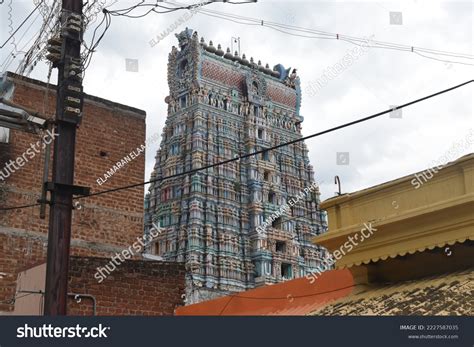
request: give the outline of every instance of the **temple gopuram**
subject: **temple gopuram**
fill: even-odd
[[[224,52],[220,45],[207,44],[194,30],[187,29],[176,35],[180,47],[173,47],[169,55],[168,72],[169,94],[165,100],[168,105],[168,113],[151,180],[156,180],[151,185],[146,199],[145,234],[154,226],[159,226],[161,232],[151,245],[149,251],[155,258],[186,263],[187,304],[199,302],[225,295],[304,276],[314,271],[326,255],[326,249],[312,243],[312,239],[327,230],[325,214],[319,207],[319,190],[314,180],[314,172],[308,158],[308,150],[303,141],[267,151],[270,147],[302,138],[301,133],[303,118],[300,114],[301,96],[300,81],[295,69],[286,69],[280,64],[270,67],[238,53]],[[233,158],[239,159],[222,165],[211,166]],[[244,156],[259,151],[258,155]]]

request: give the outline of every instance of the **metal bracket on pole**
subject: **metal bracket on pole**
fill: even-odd
[[[42,189],[41,198],[38,202],[40,203],[40,218],[45,220],[46,216],[46,203],[50,204],[47,198],[47,193],[46,184],[48,179],[50,163],[51,151],[51,143],[46,144],[45,153],[45,160],[43,170],[43,182]],[[45,124],[51,130],[53,126],[53,120],[48,119]]]
[[[58,190],[65,191],[69,191],[74,195],[86,196],[90,194],[90,188],[88,187],[80,186],[65,184],[50,182],[46,182],[45,187],[46,185],[46,190],[52,192]]]

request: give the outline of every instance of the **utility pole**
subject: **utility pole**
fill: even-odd
[[[62,7],[60,25],[60,36],[51,38],[48,42],[48,54],[47,58],[53,62],[53,67],[58,68],[58,76],[56,100],[56,116],[54,121],[56,136],[54,146],[52,182],[44,182],[45,189],[50,192],[50,207],[48,242],[46,280],[44,314],[49,316],[66,315],[67,307],[69,255],[70,249],[72,209],[73,205],[73,195],[88,195],[89,188],[74,186],[74,169],[76,130],[81,121],[83,104],[82,71],[83,67],[80,54],[83,31],[83,20],[82,16],[83,0],[62,0]]]

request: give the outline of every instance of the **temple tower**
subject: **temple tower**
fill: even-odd
[[[168,114],[151,179],[160,180],[150,186],[146,202],[145,233],[150,230],[152,222],[160,226],[161,232],[150,248],[150,252],[168,261],[186,262],[189,304],[232,292],[242,291],[261,285],[303,276],[316,268],[326,251],[313,244],[310,239],[326,230],[324,212],[319,209],[319,191],[314,182],[314,172],[309,162],[307,146],[302,142],[204,170],[161,180],[163,178],[186,172],[302,137],[301,130],[302,117],[299,112],[301,100],[300,82],[295,70],[285,69],[280,63],[271,69],[230,51],[198,39],[197,32],[187,29],[177,35],[179,47],[173,47],[169,56],[168,70],[169,94],[167,98]]]

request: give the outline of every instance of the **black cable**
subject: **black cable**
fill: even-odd
[[[123,16],[133,18],[138,18],[133,16],[129,16],[127,15],[135,9],[141,7],[152,7],[152,9],[145,14],[147,14],[157,7],[161,7],[163,6],[161,6],[157,4],[143,4],[144,1],[141,1],[141,3],[125,9],[121,9],[110,11],[109,12],[111,15],[116,16]],[[163,7],[169,10],[171,10],[169,12],[177,11],[178,10],[182,8],[169,8]]]
[[[242,4],[257,3],[257,0],[251,0],[243,2],[227,1],[228,0],[222,2],[226,3],[224,4],[229,4],[238,5]]]
[[[85,77],[85,73],[90,64],[92,60],[92,57],[96,49],[110,27],[111,23],[111,21],[110,14],[105,9],[104,13],[104,17],[97,27],[95,28],[91,42],[91,47],[87,48],[89,52],[87,56],[84,59],[83,76],[83,80]],[[105,20],[105,26],[104,30],[100,36],[97,40],[98,41],[94,43],[95,36],[98,28],[104,23]]]
[[[27,293],[23,295],[17,297],[17,293],[18,294],[17,292],[10,300],[0,301],[0,304],[7,304],[11,305],[15,303],[16,300],[26,297],[33,294],[38,294],[36,293]]]
[[[33,62],[33,68],[41,54],[43,50],[40,48],[42,43],[47,37],[43,37],[45,32],[47,32],[49,27],[49,23],[52,21],[55,16],[55,10],[57,10],[56,5],[58,2],[58,0],[54,0],[53,4],[51,5],[49,14],[45,17],[42,25],[39,31],[39,34],[30,48],[22,60],[19,64],[16,70],[17,73],[22,74],[26,71],[30,64],[30,61]],[[51,29],[49,33],[52,33]]]
[[[91,45],[89,46],[93,47],[94,46],[94,42],[96,34],[96,33],[99,27],[102,25],[106,18],[105,13],[104,16],[102,20],[97,26],[94,30],[91,41]],[[92,52],[92,49],[86,48],[91,52]]]
[[[13,207],[1,208],[0,207],[0,211],[8,211],[10,210],[23,209],[37,206],[41,205],[39,203],[35,203],[35,204],[26,205]]]
[[[399,106],[362,118],[310,135],[284,143],[265,149],[246,154],[222,161],[217,163],[194,169],[188,171],[143,182],[101,191],[95,193],[74,197],[73,200],[96,196],[133,188],[182,176],[194,173],[243,159],[267,152],[276,149],[303,141],[335,131],[360,123],[373,119],[396,110],[401,109],[448,92],[459,88],[473,82],[474,80],[470,80],[447,89],[429,95],[409,102]],[[11,210],[35,206],[40,204],[30,205],[24,207],[20,206],[16,207],[0,208],[0,211],[7,210]]]
[[[122,9],[110,11],[110,12],[114,12],[123,11],[132,10],[136,8],[140,5],[144,3],[145,0],[141,0],[140,3],[130,7],[126,9]]]
[[[220,312],[219,315],[220,316],[222,315],[224,311],[228,306],[232,300],[233,300],[234,296],[230,295],[230,298],[224,306]]]
[[[214,3],[214,1],[208,1],[206,2],[176,7],[168,7],[158,4],[158,2],[154,4],[147,4],[142,0],[140,3],[135,5],[128,8],[115,10],[108,12],[113,16],[123,16],[129,18],[140,18],[144,17],[150,13],[153,12],[157,13],[162,14],[173,12],[181,10],[190,10],[196,8],[205,6]],[[128,14],[134,10],[142,7],[152,7],[150,10],[143,14],[134,16]],[[165,9],[168,11],[160,11],[156,10],[157,7]],[[231,4],[245,4],[243,3],[225,2]]]
[[[157,5],[161,8],[168,9],[169,10],[173,10],[178,8],[176,7],[169,7],[161,5]]]
[[[8,42],[16,33],[25,23],[34,13],[39,7],[43,2],[45,0],[42,0],[33,10],[24,20],[10,36],[0,47],[0,49],[4,47]]]
[[[24,52],[24,51],[34,37],[36,35],[33,35],[19,51],[15,55],[15,50],[14,49],[8,54],[3,62],[0,66],[1,66],[3,72],[5,72],[11,64],[15,61],[16,57],[18,57],[18,53],[27,55],[27,52]],[[26,35],[30,29],[35,23],[37,19],[41,16],[41,13],[38,13],[37,15],[29,25],[26,29],[23,34],[19,39],[18,44],[20,44],[20,43]]]
[[[471,80],[455,86],[430,95],[426,96],[404,104],[363,118],[347,123],[307,136],[284,143],[265,149],[242,155],[237,157],[213,164],[168,176],[144,182],[102,191],[83,196],[76,197],[76,199],[87,197],[96,196],[112,192],[134,188],[140,186],[181,176],[194,173],[225,164],[267,152],[276,149],[293,144],[341,129],[375,118],[394,111],[434,97],[448,92],[473,82],[474,80]]]
[[[292,296],[290,293],[289,295],[292,299],[296,299],[309,297],[327,294],[347,289],[354,287],[354,284],[351,285],[336,289],[322,292],[307,294],[306,295]],[[289,298],[288,296],[284,297],[256,297],[242,296],[238,294],[231,294],[227,296],[245,299],[264,300],[288,300]],[[229,302],[227,303],[230,303],[230,299]]]
[[[183,6],[174,8],[170,8],[165,6],[159,5],[158,2],[154,4],[145,4],[144,1],[146,0],[142,0],[137,4],[128,8],[115,10],[107,10],[105,7],[102,11],[104,14],[104,18],[95,29],[93,33],[93,36],[91,41],[90,48],[84,45],[88,52],[84,59],[83,78],[84,80],[85,73],[90,64],[92,60],[92,56],[107,31],[111,25],[111,16],[119,17],[121,16],[134,19],[141,18],[146,16],[152,12],[160,14],[164,14],[184,9],[192,9],[196,7],[201,7],[213,3],[212,1],[208,1],[204,3],[192,4],[187,6]],[[134,16],[129,14],[135,9],[141,7],[150,7],[152,8],[143,14]],[[95,36],[98,29],[104,22],[105,19],[106,25],[104,31],[95,44],[94,42]],[[167,11],[160,11],[156,10],[157,7],[167,9]]]
[[[155,8],[150,9],[150,10],[143,14],[134,16],[133,15],[123,14],[115,14],[111,13],[111,15],[116,16],[121,16],[134,19],[141,18],[146,16],[150,13],[153,12],[160,14],[164,14],[172,12],[175,12],[176,10],[161,11],[161,12],[156,10]]]

